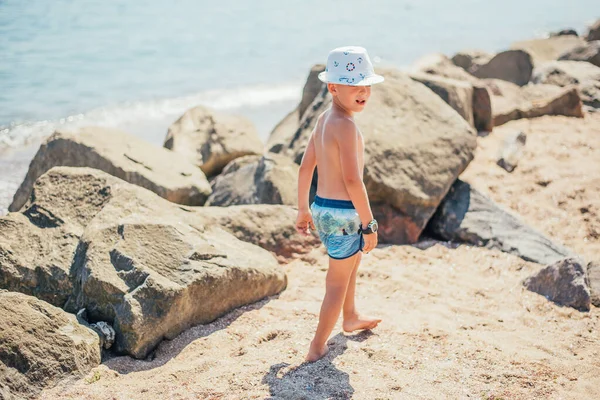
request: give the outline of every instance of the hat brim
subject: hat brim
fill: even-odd
[[[383,82],[384,81],[384,77],[380,75],[374,74],[354,83],[350,84],[345,82],[341,82],[337,79],[329,79],[327,71],[319,72],[318,79],[325,83],[330,83],[351,86],[368,86]]]

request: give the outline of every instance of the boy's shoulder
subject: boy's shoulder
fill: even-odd
[[[331,133],[334,135],[342,135],[350,133],[356,133],[358,129],[354,120],[351,118],[330,113],[330,110],[327,110],[320,115],[316,127],[321,126],[322,131],[325,133]]]

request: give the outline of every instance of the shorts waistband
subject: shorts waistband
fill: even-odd
[[[315,196],[314,201],[315,204],[322,207],[338,208],[343,209],[353,209],[355,208],[352,201],[348,200],[328,199],[317,196]]]

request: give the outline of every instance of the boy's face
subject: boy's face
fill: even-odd
[[[330,84],[327,85],[332,96],[336,97],[343,107],[348,110],[354,112],[359,112],[363,110],[371,94],[371,86],[353,86],[337,84]]]

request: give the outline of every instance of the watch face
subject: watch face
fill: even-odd
[[[378,224],[377,221],[373,220],[369,225],[372,231],[373,232],[377,232],[378,228]]]

